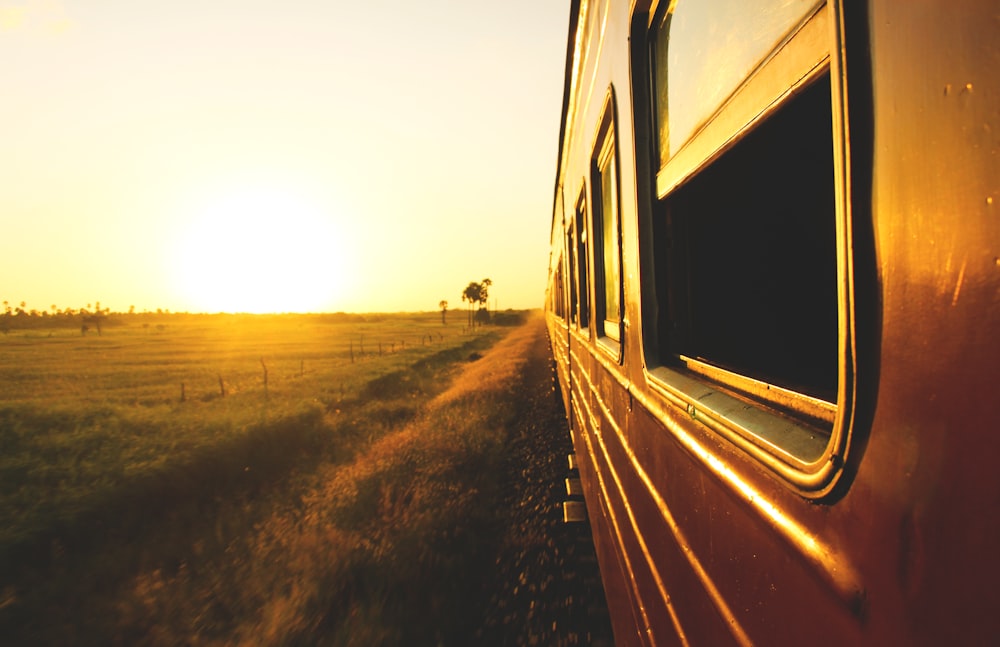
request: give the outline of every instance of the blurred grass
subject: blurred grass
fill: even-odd
[[[434,634],[423,601],[440,610],[460,569],[485,545],[477,532],[491,523],[473,500],[489,487],[490,465],[502,445],[501,419],[510,408],[510,371],[517,359],[510,353],[470,364],[465,391],[454,389],[429,412],[425,402],[445,388],[460,363],[492,345],[503,333],[494,328],[473,336],[450,332],[435,319],[399,315],[376,322],[324,322],[315,318],[205,321],[179,318],[153,333],[149,327],[118,328],[99,337],[11,336],[0,341],[0,378],[17,384],[0,398],[0,634],[38,644],[386,644]],[[213,372],[235,386],[225,397],[190,397]],[[268,389],[263,391],[260,357],[269,365]],[[445,572],[445,581],[427,586],[426,576]],[[45,384],[36,400],[28,397],[31,383]],[[183,403],[175,383],[187,379]]]

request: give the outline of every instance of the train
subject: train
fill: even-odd
[[[617,645],[1000,645],[1000,409],[1000,5],[992,0],[571,0],[544,309],[558,392],[565,407],[586,514],[594,541]]]

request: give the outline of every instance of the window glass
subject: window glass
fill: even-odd
[[[570,321],[574,323],[578,322],[578,291],[575,278],[577,261],[576,260],[575,226],[571,223],[567,232],[567,239],[568,261],[567,270],[570,295],[569,310]]]
[[[655,31],[653,51],[655,78],[654,96],[658,115],[660,166],[664,165],[671,155],[680,148],[784,38],[813,13],[822,2],[814,0],[679,0],[671,12],[665,15]]]
[[[565,304],[563,260],[560,256],[554,267],[553,276],[550,288],[550,310],[561,319],[565,319]]]
[[[578,293],[578,304],[579,328],[587,328],[589,324],[589,260],[586,216],[586,202],[582,195],[577,206],[575,222],[576,254]]]
[[[619,228],[617,167],[613,128],[608,128],[604,134],[597,163],[597,185],[601,194],[597,203],[601,206],[595,213],[595,231],[600,231],[600,261],[601,295],[600,314],[603,320],[603,335],[619,340],[620,311],[621,307],[620,297]]]

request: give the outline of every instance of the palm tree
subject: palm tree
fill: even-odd
[[[481,299],[482,285],[473,281],[469,283],[462,293],[462,300],[469,302],[469,323],[470,327],[474,327],[474,321],[472,311],[472,307],[474,303],[479,303]]]
[[[488,289],[492,284],[491,279],[485,278],[480,284],[481,289],[480,292],[479,305],[477,312],[485,305],[488,303]],[[489,320],[489,312],[487,306],[486,319]]]
[[[441,309],[442,323],[444,325],[446,325],[446,314],[448,306],[447,300],[441,300],[437,306]]]
[[[472,282],[465,288],[462,294],[462,301],[469,301],[469,319],[470,327],[475,327],[475,320],[479,318],[479,313],[488,300],[488,288],[492,285],[492,281],[488,277],[480,283]],[[476,315],[474,316],[472,310],[473,304],[477,304]]]

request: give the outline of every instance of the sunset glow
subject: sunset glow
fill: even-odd
[[[195,211],[176,243],[173,270],[179,293],[189,299],[194,310],[259,313],[272,312],[314,312],[334,309],[350,288],[349,269],[352,265],[343,236],[332,225],[332,216],[300,195],[273,187],[236,187],[209,199]]]
[[[436,310],[441,299],[457,303],[467,282],[489,276],[500,308],[539,308],[544,294],[569,4],[516,1],[508,3],[388,2],[374,12],[366,4],[291,0],[281,3],[182,0],[150,6],[119,0],[91,4],[0,0],[0,242],[0,299],[32,309],[81,308],[98,300],[113,311],[308,311],[387,312]]]

